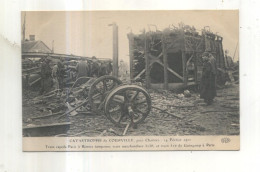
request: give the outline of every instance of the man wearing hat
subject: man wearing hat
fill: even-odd
[[[216,95],[216,71],[217,73],[216,61],[212,54],[206,52],[202,54],[203,66],[202,76],[200,84],[200,98],[203,98],[205,103],[208,105],[212,104],[213,100]]]

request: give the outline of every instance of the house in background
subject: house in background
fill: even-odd
[[[22,42],[22,74],[23,88],[28,88],[34,85],[36,85],[40,83],[39,81],[41,80],[40,71],[40,63],[41,65],[40,59],[48,54],[53,53],[53,52],[43,41],[39,40],[35,40],[35,35],[30,35],[29,38],[29,40],[27,39],[23,41]]]
[[[23,41],[22,42],[22,59],[23,57],[22,65],[23,69],[31,68],[35,66],[37,64],[33,63],[36,61],[40,62],[38,61],[43,57],[47,55],[45,54],[50,54],[54,52],[42,41],[40,40],[35,40],[35,35],[29,35],[29,39],[30,40],[26,39]],[[38,65],[39,67],[39,64]]]
[[[41,40],[37,40],[36,42],[35,37],[35,35],[29,35],[30,39],[28,40],[23,41],[22,44],[22,53],[53,53],[51,49],[43,42]]]

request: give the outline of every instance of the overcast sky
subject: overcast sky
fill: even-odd
[[[193,26],[197,29],[201,29],[205,26],[210,26],[212,32],[217,33],[224,37],[223,44],[224,49],[229,49],[229,55],[233,57],[234,52],[239,39],[239,26],[238,11],[211,11],[206,11],[103,11],[81,12],[77,11],[71,12],[26,12],[26,38],[29,38],[30,33],[36,35],[36,40],[42,40],[47,46],[52,47],[52,40],[54,40],[54,53],[70,54],[86,56],[95,56],[98,58],[112,58],[112,27],[108,26],[110,23],[117,22],[119,33],[119,58],[128,62],[129,53],[127,33],[129,33],[131,28],[133,33],[138,34],[144,29],[148,30],[148,24],[155,24],[160,31],[172,24],[176,26],[181,22]],[[236,61],[238,58],[238,49],[235,56]],[[22,12],[22,24],[24,14]]]

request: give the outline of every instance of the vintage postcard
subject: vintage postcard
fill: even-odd
[[[178,11],[21,11],[22,79],[22,107],[23,151],[145,151],[178,150],[240,150],[239,79],[239,10],[181,10]]]

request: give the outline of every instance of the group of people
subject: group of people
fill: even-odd
[[[99,61],[94,57],[93,56],[91,61],[84,60],[82,57],[76,67],[77,74],[77,78],[84,77],[98,77],[111,74],[112,70],[112,64],[111,62]]]
[[[203,66],[202,75],[200,83],[200,98],[204,99],[205,103],[208,105],[212,104],[213,100],[216,95],[216,81],[217,69],[216,60],[213,55],[208,52],[202,53]],[[50,63],[52,58],[48,56],[48,57],[44,58],[42,62],[41,71],[41,94],[48,93],[53,88],[63,90],[63,82],[66,71],[64,64],[61,58],[51,69]],[[87,77],[97,77],[109,74],[112,72],[112,63],[104,63],[98,62],[94,57],[90,64],[89,62],[81,58],[76,67],[77,77],[78,78],[86,76]]]
[[[48,56],[42,59],[41,70],[41,87],[40,94],[44,94],[49,92],[53,89],[62,90],[64,85],[64,76],[68,76],[70,80],[74,80],[79,78],[82,77],[97,77],[105,75],[109,75],[112,71],[112,66],[111,62],[102,62],[98,60],[94,57],[90,60],[89,61],[82,58],[80,60],[77,64],[76,67],[72,67],[68,65],[64,62],[62,58],[58,59],[59,60],[56,59],[54,63],[54,66],[50,64],[54,62],[54,60],[52,60],[50,56]],[[76,78],[71,77],[70,73],[76,73]]]
[[[51,67],[52,58],[49,56],[46,57],[42,59],[41,70],[41,74],[40,72],[41,78],[41,87],[40,94],[44,94],[50,92],[53,88],[58,89],[58,90],[63,88],[63,80],[65,73],[65,68],[63,63],[61,59],[55,63],[53,67]]]

